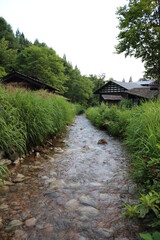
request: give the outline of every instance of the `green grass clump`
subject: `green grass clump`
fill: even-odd
[[[160,102],[149,102],[147,103],[143,103],[139,108],[138,106],[133,109],[129,124],[126,129],[126,138],[125,142],[129,150],[132,154],[132,160],[133,170],[132,174],[136,181],[143,184],[149,185],[153,185],[153,181],[154,182],[160,181],[160,123]]]
[[[108,107],[110,106],[103,104],[102,103],[100,107],[92,107],[88,109],[87,108],[86,114],[87,116],[94,125],[99,128],[104,129],[110,134],[114,136],[120,137],[124,137],[124,134],[129,121],[130,115],[130,110],[129,110],[125,108],[120,109],[119,107],[115,106]]]
[[[28,91],[16,90],[8,91],[3,88],[0,88],[0,99],[1,103],[0,108],[0,150],[3,150],[7,156],[11,156],[15,153],[21,154],[25,152],[33,147],[42,143],[48,138],[60,132],[64,131],[66,127],[73,119],[76,111],[74,106],[70,103],[66,101],[63,97],[54,95],[43,91],[34,92]]]

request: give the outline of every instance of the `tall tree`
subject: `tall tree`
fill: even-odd
[[[8,41],[9,48],[15,49],[17,46],[17,42],[15,38],[14,34],[10,25],[8,24],[7,24],[6,20],[2,17],[0,17],[0,41],[3,38]]]
[[[34,77],[39,78],[43,81],[58,88],[63,92],[65,91],[64,83],[67,79],[64,74],[64,68],[62,60],[56,53],[53,49],[46,47],[48,46],[41,47],[33,45],[28,47],[21,51],[17,58],[17,70],[23,73]]]
[[[124,52],[126,57],[129,55],[137,58],[141,58],[144,63],[147,77],[152,77],[160,81],[160,0],[129,0],[128,4],[118,9],[117,13],[119,21],[119,26],[120,32],[118,36],[119,43],[116,47],[117,53],[121,53]]]

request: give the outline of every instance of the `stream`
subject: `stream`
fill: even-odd
[[[137,235],[141,228],[134,222],[129,220],[122,216],[124,209],[124,204],[128,202],[134,202],[134,185],[127,175],[127,156],[119,140],[115,139],[104,132],[93,127],[85,116],[84,115],[76,117],[74,124],[68,127],[65,137],[58,140],[55,146],[49,145],[47,149],[40,148],[38,154],[33,156],[12,171],[11,180],[5,183],[4,187],[0,187],[0,240],[24,240],[88,240],[92,239],[99,240],[103,239],[124,240],[133,240],[138,239]],[[99,139],[105,139],[108,144],[98,144]]]

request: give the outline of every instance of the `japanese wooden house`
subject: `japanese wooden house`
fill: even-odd
[[[30,90],[38,90],[43,89],[53,93],[58,93],[60,92],[59,89],[56,88],[45,83],[38,79],[34,77],[27,76],[21,73],[17,72],[14,71],[6,76],[2,79],[2,83],[8,88],[11,87],[24,88]]]
[[[158,94],[158,87],[155,83],[154,81],[142,81],[134,83],[135,82],[121,82],[113,80],[111,81],[109,81],[104,85],[95,91],[94,94],[99,94],[99,99],[100,103],[102,102],[106,102],[110,104],[116,104],[120,102],[121,100],[126,99],[130,100],[134,103],[138,104],[140,101],[141,100],[145,100],[155,98],[157,98]]]

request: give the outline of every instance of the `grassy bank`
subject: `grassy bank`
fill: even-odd
[[[3,88],[0,88],[0,100],[1,104],[0,109],[0,151],[5,152],[6,157],[11,157],[18,153],[20,155],[24,154],[33,147],[41,144],[47,139],[65,130],[67,124],[71,123],[74,117],[76,112],[76,108],[70,103],[66,101],[63,97],[50,94],[44,91],[33,92],[29,91],[13,90],[8,91]]]
[[[160,102],[148,102],[143,104],[140,106],[135,106],[131,109],[122,108],[115,106],[109,107],[103,104],[99,107],[95,108],[89,108],[86,112],[87,116],[95,126],[104,129],[110,134],[114,136],[117,136],[122,138],[130,154],[131,175],[133,179],[137,184],[138,188],[142,195],[134,206],[126,205],[126,210],[125,215],[131,218],[145,218],[146,224],[148,226],[157,229],[160,225]]]

